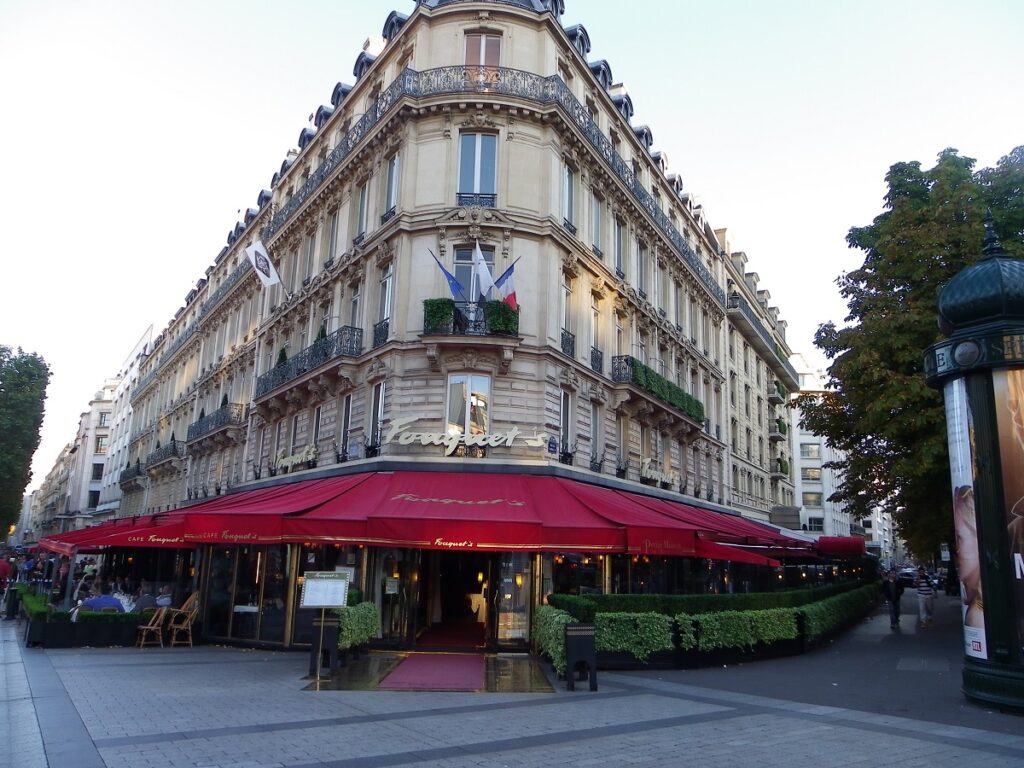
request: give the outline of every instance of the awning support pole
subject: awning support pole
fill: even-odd
[[[71,606],[73,586],[74,586],[75,562],[77,554],[77,547],[73,547],[71,552],[68,556],[69,560],[69,565],[66,578],[65,593],[62,603],[63,610],[70,610]]]

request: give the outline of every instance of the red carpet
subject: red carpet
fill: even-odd
[[[379,689],[404,690],[467,691],[483,690],[485,686],[485,659],[483,655],[475,654],[411,654],[378,684]]]

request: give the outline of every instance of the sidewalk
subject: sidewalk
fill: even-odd
[[[306,690],[307,654],[205,646],[192,649],[83,649],[47,651],[21,648],[19,626],[0,622],[0,650],[5,684],[0,692],[5,739],[0,766],[71,768],[257,768],[382,768],[386,766],[516,766],[522,768],[607,765],[663,766],[689,762],[708,768],[755,764],[763,768],[891,765],[897,758],[901,768],[938,768],[978,764],[993,768],[1024,765],[1024,717],[994,712],[967,702],[959,692],[960,645],[954,598],[938,599],[936,625],[919,631],[906,613],[901,631],[893,634],[884,615],[863,622],[835,643],[806,655],[730,668],[638,673],[600,673],[598,692],[567,693],[561,684],[554,693],[451,693]]]

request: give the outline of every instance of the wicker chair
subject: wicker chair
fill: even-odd
[[[142,613],[144,615],[152,610],[148,623],[137,625],[138,635],[137,646],[142,649],[148,645],[158,645],[163,648],[163,637],[164,625],[166,618],[166,608],[157,608],[155,609],[147,609]]]
[[[185,601],[179,609],[167,609],[170,617],[168,626],[169,644],[172,648],[178,644],[192,646],[192,626],[198,615],[199,611],[198,593],[193,593]]]

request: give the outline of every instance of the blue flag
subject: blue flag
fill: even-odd
[[[453,298],[466,301],[463,287],[456,277],[447,270],[432,251],[429,251],[432,256],[444,275],[449,285]]]

